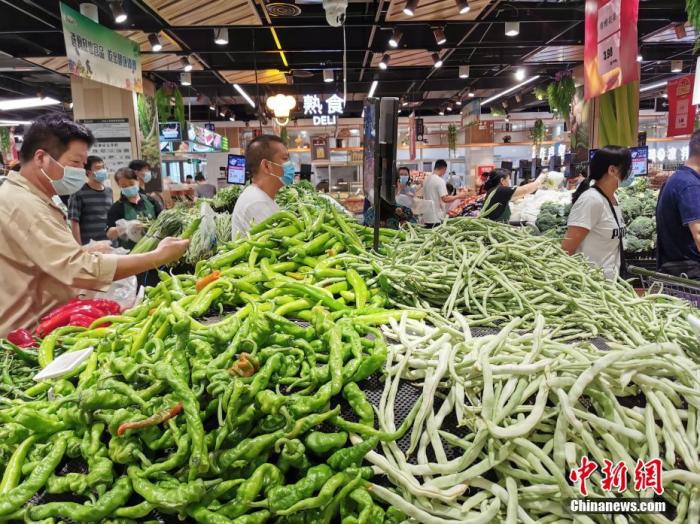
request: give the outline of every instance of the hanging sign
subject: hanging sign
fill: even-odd
[[[409,160],[416,160],[416,121],[415,112],[412,112],[409,116],[409,141]]]
[[[424,122],[423,118],[416,118],[415,124],[416,130],[416,140],[421,143],[424,139],[425,131],[424,126]]]
[[[90,154],[98,156],[104,160],[105,167],[110,173],[114,173],[118,169],[127,166],[134,157],[131,147],[131,134],[128,119],[124,118],[117,119],[94,119],[80,120],[80,122],[90,129],[95,137],[95,142],[90,150]]]
[[[311,116],[314,125],[333,125],[337,124],[337,116],[342,116],[344,111],[345,101],[336,94],[325,100],[326,107],[324,111],[324,104],[319,95],[303,95],[303,111],[305,116]]]
[[[638,50],[637,39],[638,0],[586,0],[585,7],[584,83],[586,100],[640,79],[639,66],[637,59]]]
[[[693,87],[695,76],[691,74],[668,82],[667,88],[669,109],[668,116],[667,137],[691,134],[694,130],[696,107],[692,102],[693,92]]]
[[[61,2],[60,7],[68,65],[70,74],[98,82],[141,93],[143,89],[139,44],[93,21]]]

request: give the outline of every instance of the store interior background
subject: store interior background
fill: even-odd
[[[330,190],[342,196],[360,192],[362,176],[362,106],[368,95],[400,98],[398,163],[417,171],[428,171],[435,160],[443,158],[466,185],[472,185],[480,169],[539,158],[544,167],[552,156],[563,158],[570,149],[570,124],[550,112],[547,101],[536,98],[534,88],[547,86],[558,75],[582,67],[585,1],[566,2],[475,0],[468,2],[441,0],[413,2],[413,16],[408,16],[406,0],[351,1],[346,10],[345,29],[329,25],[322,3],[253,1],[238,3],[198,0],[129,0],[116,2],[92,1],[98,22],[140,44],[144,83],[154,90],[169,82],[182,93],[188,127],[212,124],[216,132],[229,138],[230,150],[207,153],[161,151],[161,172],[176,187],[198,171],[223,186],[228,153],[241,153],[256,133],[281,133],[265,100],[276,94],[292,95],[297,101],[287,126],[287,142],[293,162],[312,165],[312,184],[327,180]],[[23,124],[48,111],[61,111],[78,118],[128,118],[132,128],[137,117],[129,102],[113,104],[115,88],[86,85],[68,74],[58,0],[35,2],[20,0],[4,7],[9,13],[0,20],[0,101],[31,97],[56,100],[55,104],[32,108],[0,110],[1,125],[12,128],[15,139],[20,142]],[[695,71],[694,30],[685,20],[683,0],[641,0],[638,27],[641,80],[639,132],[645,132],[654,169],[671,170],[687,157],[687,137],[666,138],[666,81]],[[304,110],[304,96],[345,97],[345,105],[334,126],[315,125]],[[481,101],[479,121],[489,123],[489,133],[474,141],[462,110],[475,100]],[[425,138],[416,145],[415,160],[410,158],[409,114],[424,120]],[[536,119],[543,119],[548,132],[540,147],[533,148],[530,131]],[[315,159],[311,150],[314,137],[326,138],[329,158]],[[449,126],[457,127],[454,149],[449,148]],[[132,157],[139,157],[141,144],[132,139]],[[78,11],[85,2],[66,0],[67,5]],[[225,28],[226,43],[216,41]],[[100,103],[93,103],[98,89]],[[398,36],[396,48],[389,42]]]

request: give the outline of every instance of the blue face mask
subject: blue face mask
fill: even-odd
[[[401,184],[406,185],[407,185],[409,180],[409,176],[407,175],[401,175],[399,178]]]
[[[121,194],[127,198],[131,198],[138,195],[140,189],[138,185],[132,185],[132,186],[121,188]]]
[[[85,182],[86,173],[86,169],[70,166],[64,166],[50,156],[52,161],[56,162],[63,170],[63,176],[61,179],[55,180],[48,176],[45,171],[41,169],[42,174],[50,181],[54,189],[58,195],[65,196],[71,195],[79,190]]]
[[[102,182],[106,181],[108,177],[108,173],[106,169],[100,169],[94,173],[95,179],[98,182]]]
[[[150,171],[146,171],[144,175],[144,183],[149,183],[152,179],[152,175]]]
[[[280,177],[278,177],[285,186],[293,185],[295,174],[295,166],[292,161],[288,161],[281,165],[270,161],[272,164],[277,165],[283,168],[283,175]]]

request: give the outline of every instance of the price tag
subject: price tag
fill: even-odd
[[[597,21],[598,27],[597,39],[599,43],[606,39],[614,33],[619,32],[621,28],[620,24],[621,0],[612,0],[599,8]]]
[[[599,74],[602,76],[620,66],[620,32],[618,31],[606,39],[598,43],[598,64]]]

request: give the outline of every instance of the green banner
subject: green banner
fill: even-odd
[[[143,89],[139,44],[138,44],[95,22],[61,2],[60,7],[69,70],[71,74],[98,82],[141,93]]]

